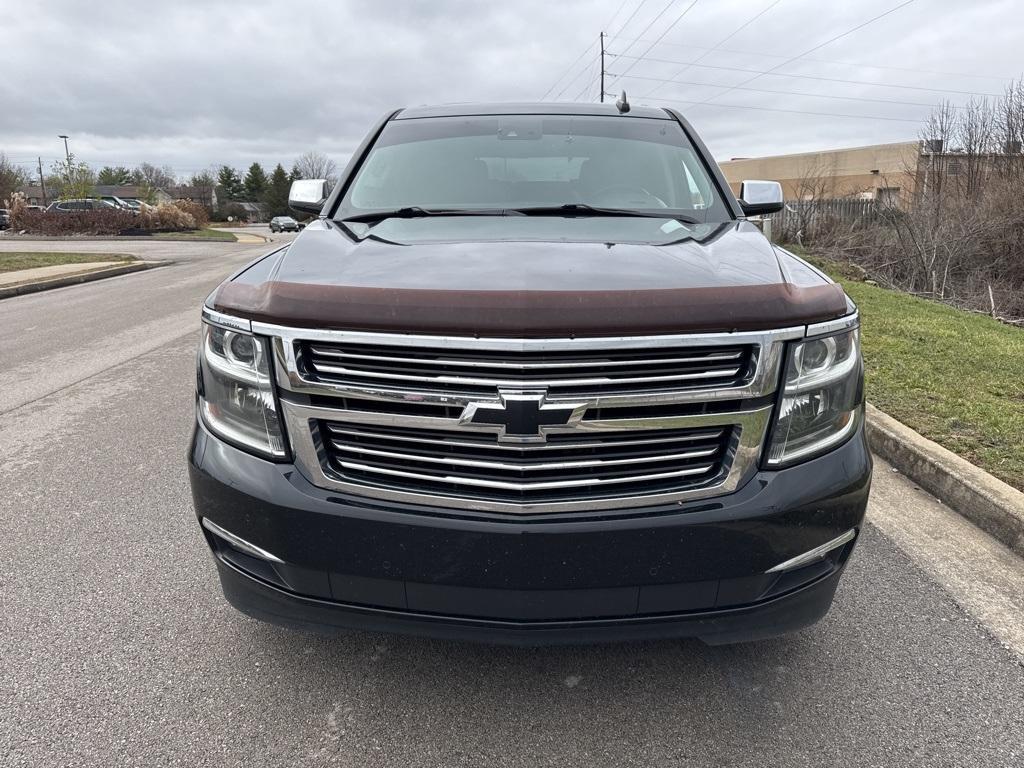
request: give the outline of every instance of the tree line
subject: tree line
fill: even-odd
[[[97,186],[138,186],[141,199],[153,202],[158,190],[164,190],[173,195],[173,188],[183,185],[216,192],[217,207],[207,203],[210,214],[216,218],[242,214],[243,210],[237,203],[255,203],[261,206],[264,216],[269,217],[288,214],[288,194],[292,181],[303,178],[326,178],[333,185],[337,177],[337,165],[320,152],[307,152],[295,160],[288,172],[280,162],[268,173],[259,162],[252,163],[244,175],[230,165],[221,165],[214,170],[202,171],[180,180],[171,167],[142,163],[136,167],[106,166],[96,170],[73,154],[52,164],[51,170],[43,179],[49,200],[92,197]],[[0,152],[0,206],[19,188],[39,181],[38,176],[9,161],[4,153]],[[213,201],[212,193],[207,199]]]

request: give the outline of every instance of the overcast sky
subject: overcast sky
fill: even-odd
[[[92,165],[168,164],[182,177],[222,162],[244,169],[252,160],[289,167],[297,155],[316,148],[343,164],[373,120],[388,109],[408,105],[465,101],[584,100],[597,100],[597,37],[602,28],[609,33],[607,70],[625,78],[608,77],[608,91],[627,90],[633,102],[677,106],[687,114],[718,159],[914,139],[930,106],[944,97],[962,105],[974,93],[999,93],[1010,78],[1021,77],[1024,20],[1015,0],[918,0],[793,62],[788,60],[894,7],[904,0],[825,3],[818,0],[521,0],[500,3],[475,0],[304,2],[259,1],[89,2],[50,0],[28,4],[1,0],[0,37],[0,151],[26,165],[40,154],[46,167],[64,151],[57,134],[70,134],[72,151]],[[763,15],[724,42],[720,42],[762,11]]]

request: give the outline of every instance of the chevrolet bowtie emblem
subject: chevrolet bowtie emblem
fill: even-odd
[[[523,391],[499,390],[499,402],[473,402],[466,405],[459,422],[464,425],[491,425],[501,428],[498,434],[500,442],[546,442],[546,428],[573,426],[579,423],[589,403],[545,403],[546,391]]]

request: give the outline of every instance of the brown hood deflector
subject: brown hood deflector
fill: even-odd
[[[589,291],[496,291],[389,288],[271,281],[262,283],[226,282],[212,299],[216,310],[257,321],[288,326],[339,330],[505,337],[551,337],[746,331],[798,326],[842,317],[849,312],[846,296],[839,285],[796,286],[786,283],[741,286]]]

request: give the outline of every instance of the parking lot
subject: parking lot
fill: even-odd
[[[814,628],[784,639],[716,649],[686,642],[522,650],[363,634],[324,638],[263,625],[238,614],[223,600],[210,557],[192,512],[184,455],[192,422],[195,354],[200,302],[224,276],[272,246],[264,243],[132,243],[120,246],[147,258],[175,259],[169,267],[0,302],[0,515],[6,532],[0,539],[0,660],[0,764],[5,766],[308,765],[455,765],[1005,766],[1024,765],[1024,568],[1018,559],[883,464],[878,464],[869,523],[827,618]],[[111,250],[110,243],[75,243],[68,250]]]

